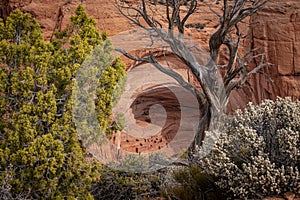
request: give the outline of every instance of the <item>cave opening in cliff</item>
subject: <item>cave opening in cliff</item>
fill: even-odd
[[[111,140],[112,143],[125,151],[133,153],[138,153],[162,152],[169,155],[175,152],[178,152],[190,145],[194,137],[199,121],[200,112],[198,100],[192,92],[184,88],[175,80],[171,77],[163,73],[150,63],[132,63],[133,66],[127,68],[127,78],[126,85],[120,99],[113,109],[115,118],[120,113],[124,114],[125,122],[124,129],[119,132],[114,134]],[[186,66],[179,58],[174,55],[169,55],[166,57],[157,58],[161,64],[168,66],[183,76],[183,78],[189,81],[194,81],[194,77],[191,76]]]
[[[199,109],[191,97],[182,102],[182,96],[187,97],[187,91],[178,84],[159,84],[145,88],[134,96],[129,106],[129,110],[131,120],[126,128],[121,131],[121,148],[127,152],[138,153],[147,153],[160,151],[169,153],[168,151],[173,152],[174,148],[181,146],[188,146],[190,141],[193,139],[197,122],[199,113]]]
[[[137,123],[142,122],[146,122],[143,124],[152,124],[161,127],[161,132],[154,134],[156,135],[160,134],[167,142],[170,142],[174,137],[178,131],[180,124],[181,115],[181,111],[180,104],[176,96],[173,91],[181,92],[182,88],[178,86],[170,86],[173,88],[162,86],[151,88],[144,91],[137,96],[133,102],[130,107],[132,111],[133,116]]]

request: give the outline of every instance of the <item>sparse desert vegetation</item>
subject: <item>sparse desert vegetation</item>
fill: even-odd
[[[84,138],[79,137],[75,123],[76,115],[87,116],[89,108],[75,114],[73,106],[78,102],[73,99],[76,73],[92,52],[101,54],[106,59],[110,58],[113,47],[108,32],[100,33],[96,26],[96,21],[88,15],[82,5],[77,6],[68,23],[65,27],[56,28],[50,40],[44,39],[42,28],[34,17],[18,9],[11,9],[5,17],[6,10],[2,10],[5,1],[1,2],[0,37],[0,199],[104,199],[122,200],[127,199],[180,199],[184,200],[243,199],[263,199],[269,197],[292,199],[300,198],[300,106],[299,97],[278,97],[274,100],[264,100],[256,104],[250,102],[245,109],[237,110],[230,115],[225,113],[231,91],[238,89],[244,84],[249,86],[248,77],[257,73],[267,74],[271,69],[265,53],[255,48],[246,52],[237,50],[247,42],[238,25],[246,26],[243,20],[262,9],[267,1],[258,0],[214,1],[214,5],[223,6],[223,10],[216,12],[205,1],[187,0],[189,1],[116,1],[116,8],[135,25],[150,28],[170,45],[189,71],[187,78],[171,67],[160,65],[151,51],[139,57],[120,50],[123,55],[114,60],[107,68],[101,69],[102,77],[95,76],[93,80],[97,83],[96,93],[92,100],[84,103],[95,105],[97,123],[110,142],[117,132],[126,128],[126,121],[123,112],[113,118],[113,108],[121,96],[127,76],[126,71],[131,65],[128,59],[135,60],[137,64],[150,63],[164,73],[172,77],[184,88],[195,93],[199,102],[202,124],[196,125],[196,136],[189,149],[185,149],[179,159],[174,163],[155,171],[145,172],[141,169],[122,171],[110,167],[100,162],[86,148]],[[173,35],[175,29],[183,34],[186,29],[202,31],[208,27],[214,30],[208,41],[210,59],[217,64],[198,65],[193,59],[191,52],[181,50],[187,48],[180,38]],[[188,17],[198,14],[197,5],[206,5],[221,23],[210,27],[209,23],[189,22]],[[218,129],[220,136],[209,154],[199,158],[206,137],[214,135],[214,121],[216,115],[222,119],[222,123]],[[137,156],[122,163],[127,168],[131,161],[147,165],[142,152],[136,152]],[[150,111],[140,107],[141,115],[138,119],[145,119],[143,126],[151,125]],[[82,117],[84,126],[79,129],[89,134],[91,130],[88,125],[91,119]],[[141,106],[140,102],[154,97],[149,92],[134,103]],[[87,75],[96,73],[98,63],[90,62],[92,71],[88,71]],[[107,52],[94,51],[104,43]],[[174,102],[171,95],[166,95],[165,102]],[[220,78],[224,83],[222,89],[216,82]],[[164,13],[156,16],[155,11],[163,9]],[[170,111],[182,109],[177,101],[176,108]],[[169,31],[163,32],[162,26],[167,26]],[[90,140],[94,133],[85,135]],[[280,73],[287,73],[278,67]],[[83,102],[86,99],[77,94]],[[297,73],[298,68],[293,68],[293,72]],[[73,5],[71,0],[65,4]],[[275,11],[284,14],[284,10]],[[219,69],[222,75],[216,74]],[[90,90],[87,83],[86,91]],[[165,90],[159,90],[162,95]],[[201,66],[205,71],[199,70]],[[144,146],[147,140],[143,140]]]

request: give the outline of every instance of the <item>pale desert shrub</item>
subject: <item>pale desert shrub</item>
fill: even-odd
[[[274,101],[268,100],[263,101],[260,105],[256,106],[250,103],[244,111],[238,110],[232,118],[225,124],[220,137],[209,156],[199,160],[198,165],[207,173],[217,178],[216,185],[221,189],[238,199],[248,199],[259,198],[270,195],[275,195],[290,191],[300,194],[300,177],[299,173],[300,167],[300,101],[293,101],[289,98],[278,98]],[[207,135],[211,134],[208,131]]]

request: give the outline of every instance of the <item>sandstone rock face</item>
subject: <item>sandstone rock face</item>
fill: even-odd
[[[114,5],[114,1],[106,0],[95,0],[91,1],[79,0],[59,0],[55,1],[47,0],[21,0],[13,1],[6,0],[0,1],[0,5],[2,12],[2,17],[5,18],[9,12],[16,8],[18,8],[23,11],[29,13],[37,19],[44,31],[44,35],[46,39],[50,39],[52,35],[54,30],[59,30],[65,27],[69,22],[69,17],[73,14],[75,9],[79,4],[83,4],[88,14],[94,18],[100,31],[106,30],[112,35],[129,29],[130,26],[127,20],[118,13],[117,9]]]
[[[113,142],[118,144],[125,151],[135,153],[162,152],[166,155],[173,156],[180,153],[190,145],[194,137],[200,117],[199,106],[196,97],[191,93],[182,87],[173,79],[158,70],[150,64],[142,64],[135,67],[128,72],[126,87],[118,103],[113,110],[114,114],[120,112],[125,114],[126,126],[120,135],[114,134],[112,138]],[[171,66],[180,63],[174,58],[170,58],[168,64]],[[187,74],[187,68],[182,62],[180,69],[182,74]],[[163,61],[163,57],[161,63],[167,65]]]
[[[264,9],[251,17],[251,22],[257,23],[250,28],[249,32],[251,35],[251,47],[260,47],[262,52],[267,52],[267,57],[269,62],[274,64],[273,68],[266,69],[265,73],[270,74],[270,78],[275,82],[270,81],[270,79],[263,75],[255,75],[246,83],[244,88],[238,90],[232,93],[228,107],[229,112],[236,109],[245,107],[246,103],[250,101],[257,103],[266,98],[274,99],[277,96],[291,96],[295,99],[299,99],[300,93],[300,12],[299,10],[300,2],[296,0],[283,1],[275,0],[271,0]],[[11,10],[18,8],[36,17],[44,30],[46,39],[51,39],[54,30],[64,28],[69,21],[69,17],[81,2],[86,9],[87,13],[95,18],[100,31],[107,30],[110,35],[115,35],[121,32],[134,28],[126,19],[119,14],[117,9],[114,4],[114,1],[104,0],[84,1],[86,0],[60,0],[56,1],[44,0],[30,0],[14,1],[4,0],[0,2],[1,12],[1,16],[5,18]],[[187,23],[189,25],[186,33],[191,36],[206,48],[209,37],[215,29],[214,27],[217,22],[217,17],[206,8],[203,4],[199,3],[199,9],[197,9],[195,14],[191,16]],[[214,9],[219,9],[218,5],[212,4]],[[165,12],[158,9],[157,12]]]
[[[266,52],[268,62],[269,62],[275,65],[265,70],[265,71],[274,82],[272,82],[263,75],[258,75],[251,79],[250,82],[254,94],[253,96],[256,103],[266,98],[274,99],[277,96],[290,96],[295,99],[300,99],[300,27],[300,1],[293,0],[291,1],[287,1],[271,0],[264,9],[255,14],[251,18],[251,22],[255,24],[251,27],[250,31],[252,35],[252,44],[253,48],[260,47],[262,52]]]

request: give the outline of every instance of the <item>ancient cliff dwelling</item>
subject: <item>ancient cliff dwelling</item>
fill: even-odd
[[[300,0],[56,0],[0,0],[0,199],[126,199],[147,199],[155,200],[170,199],[195,200],[231,199],[300,200],[300,7]]]

